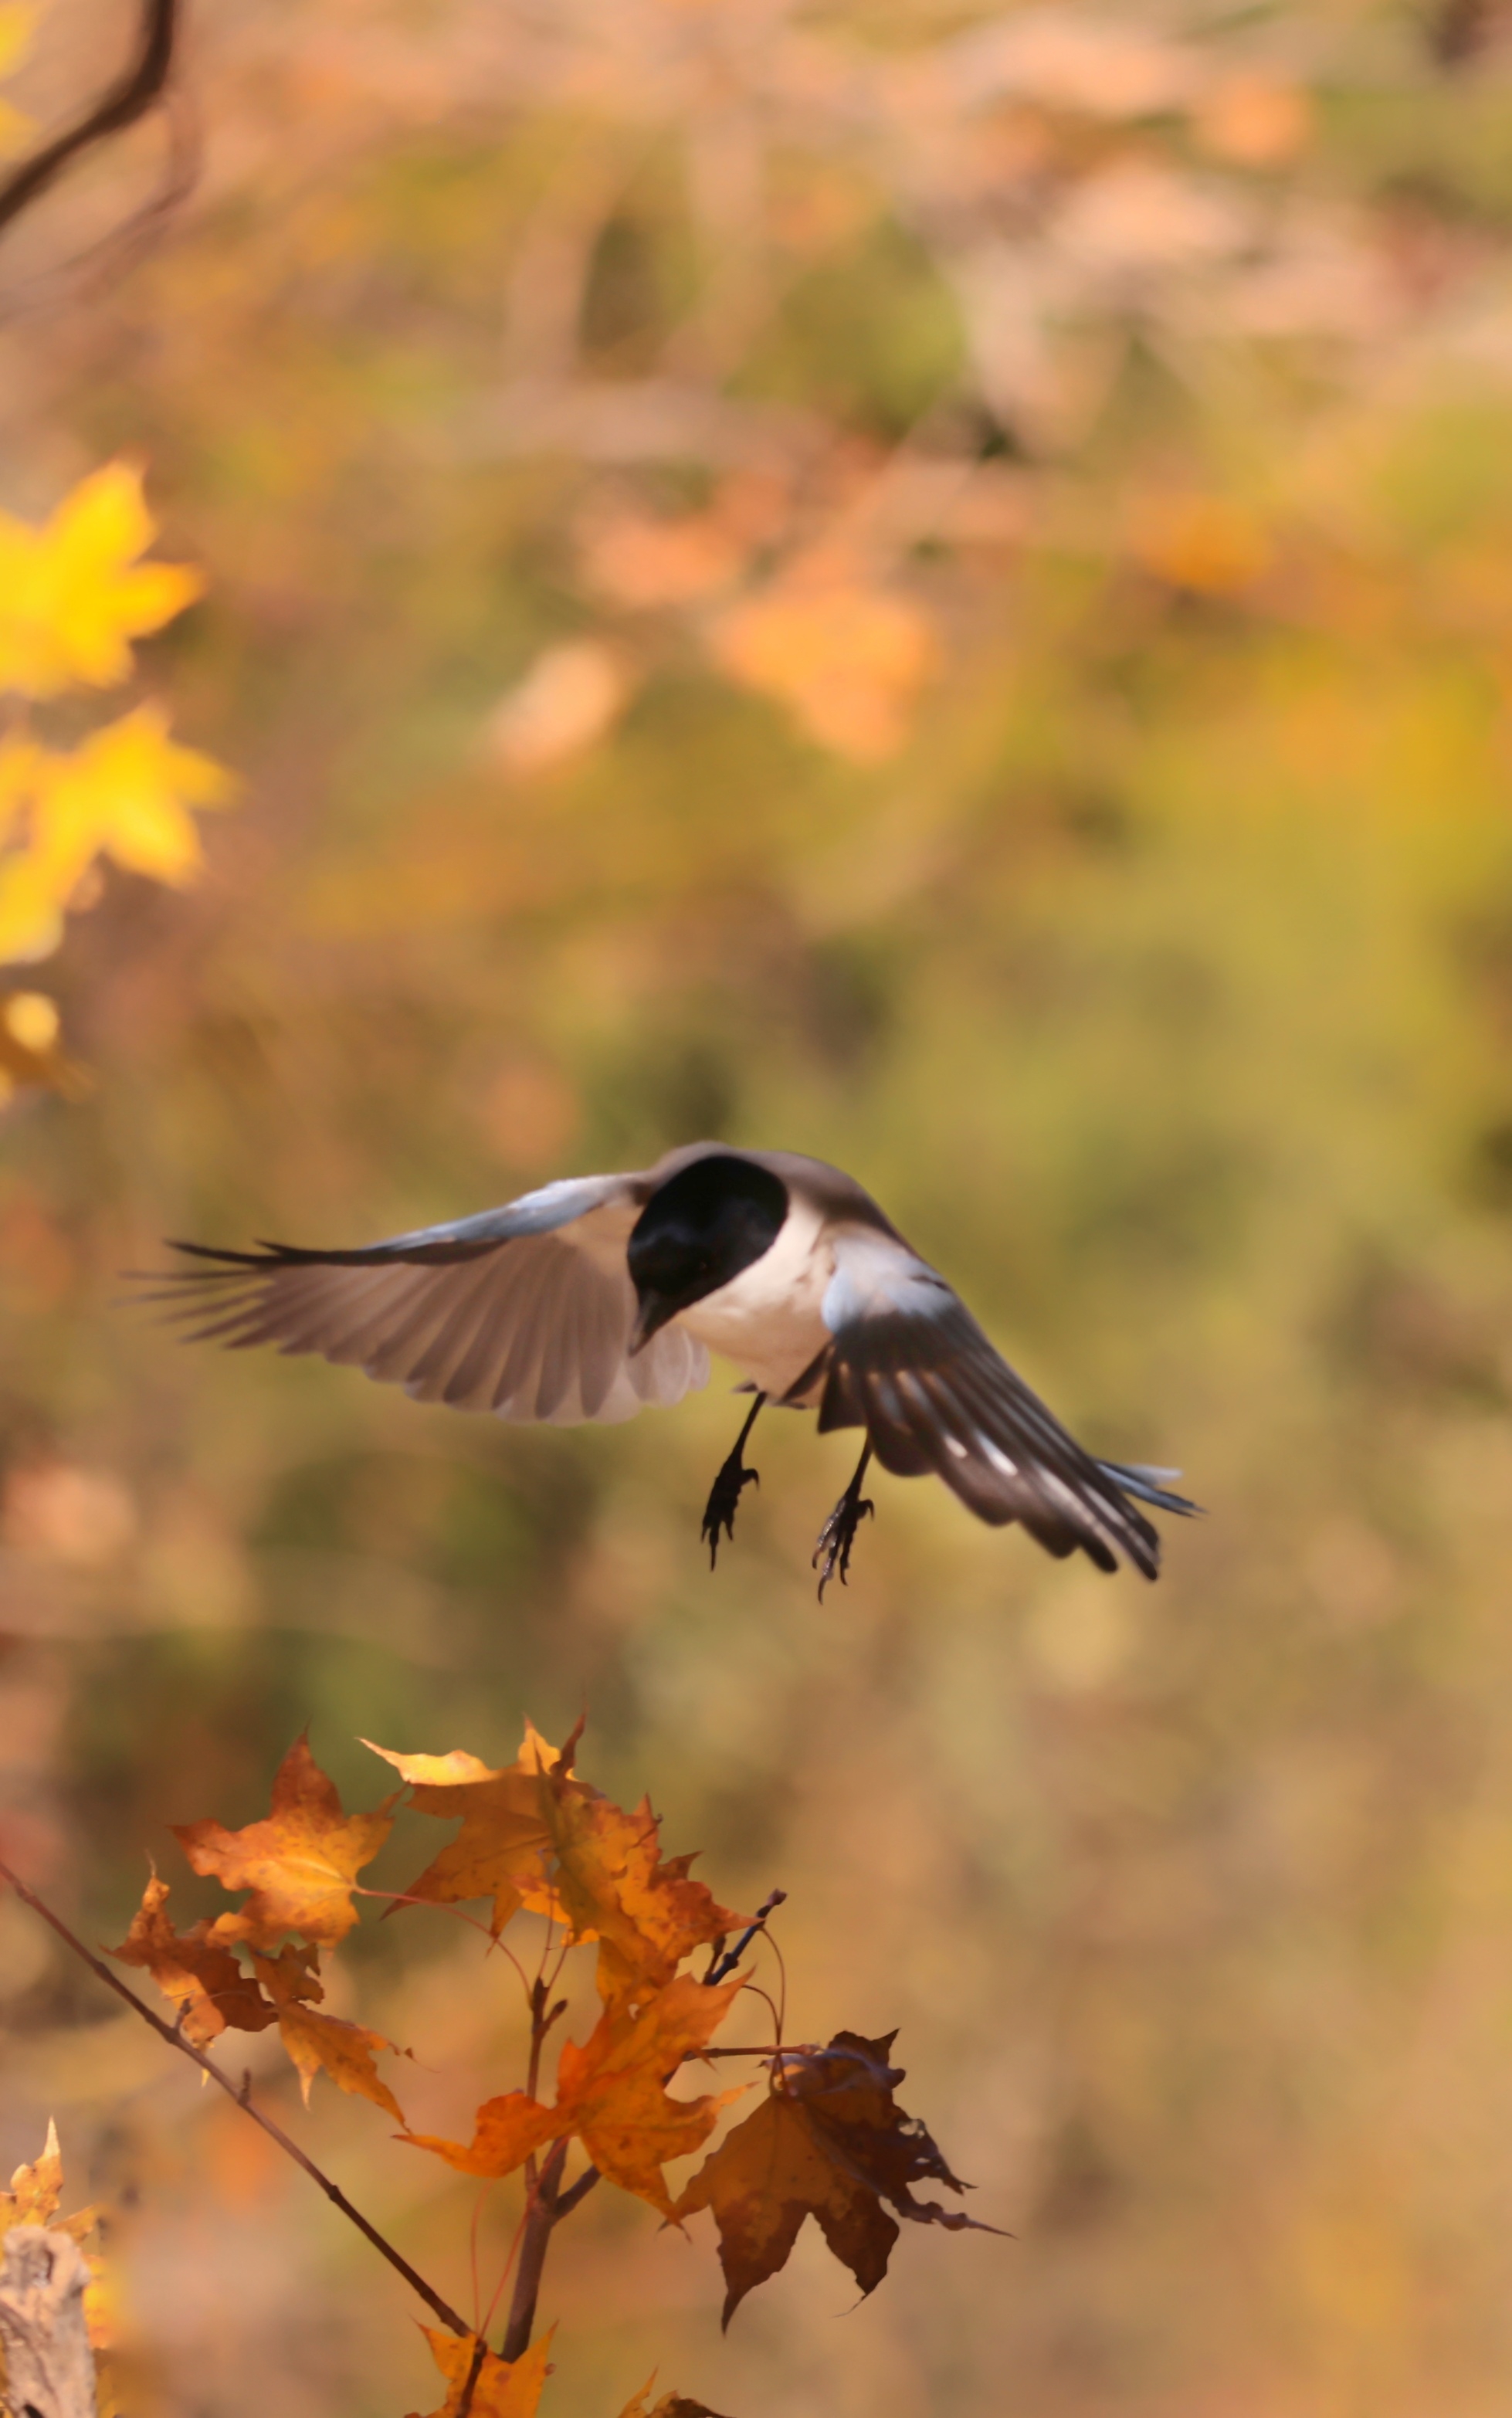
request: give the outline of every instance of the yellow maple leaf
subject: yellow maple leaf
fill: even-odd
[[[16,0],[8,0],[8,5],[0,5],[0,78],[8,76],[23,58],[30,45],[35,24],[35,11]],[[4,99],[0,99],[0,153],[15,148],[28,138],[32,130],[32,120]]]
[[[79,483],[40,528],[0,513],[0,685],[37,697],[52,696],[74,682],[109,687],[128,678],[133,666],[130,640],[160,628],[204,592],[203,576],[190,566],[140,563],[137,559],[157,534],[143,496],[141,469],[128,462],[108,464]]]
[[[473,2418],[534,2418],[547,2373],[554,2326],[514,2362],[509,2364],[485,2348],[466,2405]],[[423,2327],[436,2364],[447,2380],[448,2391],[442,2407],[431,2418],[455,2418],[462,2410],[478,2347],[476,2337],[457,2337]]]
[[[191,809],[224,804],[235,788],[231,776],[210,758],[172,742],[161,709],[146,704],[94,734],[69,754],[57,753],[19,739],[0,744],[0,843],[24,825],[26,839],[0,859],[0,963],[33,961],[57,946],[69,902],[90,865],[102,852],[125,868],[180,887],[191,880],[204,859]]]

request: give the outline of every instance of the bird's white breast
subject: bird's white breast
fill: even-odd
[[[771,1248],[734,1278],[680,1314],[676,1322],[710,1349],[737,1364],[760,1391],[781,1398],[830,1340],[820,1307],[833,1270],[833,1257],[819,1211],[795,1196],[786,1221]]]

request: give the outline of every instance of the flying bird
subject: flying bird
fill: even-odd
[[[764,1404],[818,1411],[818,1431],[863,1430],[861,1461],[817,1539],[819,1595],[834,1575],[846,1582],[858,1526],[876,1507],[861,1490],[872,1457],[895,1476],[938,1475],[975,1516],[995,1526],[1017,1522],[1054,1556],[1082,1551],[1104,1571],[1123,1561],[1154,1579],[1161,1542],[1140,1504],[1184,1516],[1197,1507],[1161,1484],[1178,1472],[1098,1461],[1082,1449],[998,1352],[949,1283],[918,1255],[854,1178],[813,1157],[702,1142],[672,1151],[648,1171],[555,1181],[501,1207],[351,1250],[318,1250],[264,1242],[249,1252],[176,1243],[195,1263],[160,1278],[156,1296],[190,1339],[316,1354],[403,1386],[415,1398],[527,1422],[621,1421],[647,1404],[670,1405],[707,1383],[710,1349],[738,1365],[754,1400],[735,1445],[713,1480],[701,1525],[713,1566],[747,1485],[758,1481],[743,1452]]]

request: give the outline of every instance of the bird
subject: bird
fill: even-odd
[[[262,1241],[247,1251],[173,1242],[191,1264],[156,1272],[151,1297],[187,1339],[320,1356],[403,1386],[414,1398],[529,1423],[619,1422],[648,1405],[670,1406],[709,1382],[710,1351],[736,1364],[754,1402],[708,1496],[700,1531],[714,1568],[747,1486],[760,1482],[743,1453],[765,1405],[817,1411],[818,1431],[863,1430],[861,1460],[814,1546],[819,1598],[834,1577],[847,1584],[858,1529],[876,1505],[862,1490],[872,1460],[898,1477],[934,1474],[985,1523],[1016,1523],[1058,1559],[1080,1551],[1103,1572],[1126,1565],[1152,1580],[1159,1574],[1161,1540],[1143,1507],[1186,1517],[1199,1507],[1166,1486],[1180,1471],[1092,1458],[1001,1355],[949,1282],[913,1248],[859,1181],[816,1157],[704,1141],[672,1150],[646,1171],[563,1178],[487,1211],[352,1249],[318,1249]]]

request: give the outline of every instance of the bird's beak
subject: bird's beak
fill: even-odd
[[[631,1329],[627,1349],[627,1357],[634,1357],[642,1351],[654,1336],[676,1313],[676,1305],[654,1293],[640,1296]]]

